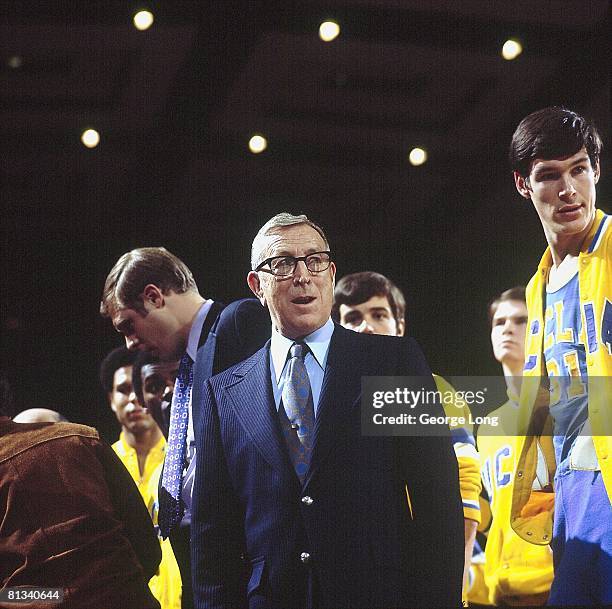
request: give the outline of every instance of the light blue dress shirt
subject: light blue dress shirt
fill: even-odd
[[[334,322],[329,318],[323,326],[301,340],[310,348],[305,358],[305,365],[309,376],[312,392],[315,416],[317,415],[327,358],[331,339],[334,329]],[[297,341],[285,337],[273,328],[271,337],[270,356],[270,365],[271,379],[275,402],[277,410],[279,409],[283,388],[287,375],[287,358],[290,348]]]
[[[187,444],[185,469],[183,473],[183,479],[181,493],[181,497],[185,506],[184,516],[181,522],[182,526],[190,525],[191,519],[191,509],[196,463],[196,452],[192,413],[191,396],[190,394],[189,405],[189,415],[187,436],[186,440]],[[214,301],[208,299],[202,304],[193,321],[189,333],[186,351],[195,364],[200,336],[206,317]]]

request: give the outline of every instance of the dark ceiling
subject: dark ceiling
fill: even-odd
[[[376,270],[389,275],[407,292],[409,328],[423,345],[433,368],[443,374],[492,374],[497,368],[489,353],[486,302],[501,290],[529,279],[545,245],[536,215],[515,192],[504,156],[513,128],[523,115],[546,105],[565,104],[593,117],[609,143],[608,4],[605,0],[341,0],[302,2],[225,1],[4,3],[0,33],[0,124],[3,288],[1,294],[2,363],[16,383],[20,407],[45,406],[61,410],[74,420],[109,425],[96,376],[99,359],[120,341],[108,322],[96,314],[104,276],[121,253],[139,245],[163,245],[183,258],[193,270],[203,294],[228,301],[247,295],[248,251],[256,229],[277,211],[305,212],[326,227],[341,275],[358,270]],[[341,35],[329,44],[318,39],[318,25],[328,17],[340,23]],[[501,59],[500,48],[508,37],[520,38],[525,50],[514,62]],[[135,10],[146,7],[156,18],[151,29],[139,33],[130,22]],[[421,167],[410,167],[406,155],[416,145],[427,148],[430,160]],[[258,156],[248,152],[247,141],[254,132],[267,136],[269,148]],[[80,133],[89,126],[101,132],[100,146],[90,150],[80,144]],[[598,189],[601,206],[610,210],[610,181],[605,172]]]

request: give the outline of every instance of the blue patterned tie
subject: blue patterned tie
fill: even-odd
[[[308,352],[308,347],[302,343],[295,343],[291,346],[286,381],[283,387],[281,407],[279,413],[281,420],[281,425],[289,451],[290,457],[299,479],[303,483],[309,468],[314,430],[314,407],[311,386],[304,360],[305,356]]]
[[[190,356],[185,352],[180,362],[172,399],[169,433],[166,450],[159,501],[159,513],[158,520],[160,531],[165,538],[176,525],[181,521],[184,511],[184,506],[181,498],[182,480],[186,457],[186,444],[189,416],[189,409],[191,389],[193,382],[193,362]]]

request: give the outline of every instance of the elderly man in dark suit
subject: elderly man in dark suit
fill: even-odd
[[[153,413],[168,439],[164,468],[160,481],[159,500],[159,526],[162,537],[169,537],[180,569],[183,583],[182,609],[192,608],[189,542],[190,538],[191,498],[196,466],[195,439],[199,432],[199,407],[202,384],[214,372],[219,372],[254,353],[265,341],[269,334],[270,322],[255,299],[243,299],[226,307],[221,303],[205,298],[200,294],[192,273],[183,261],[162,247],[146,247],[133,250],[120,257],[107,276],[100,306],[101,315],[110,317],[117,331],[124,335],[129,350],[146,350],[163,361],[180,361],[173,399],[166,419],[162,413]]]
[[[201,432],[197,440],[198,454],[206,455],[196,470],[192,520],[192,558],[195,605],[199,608],[356,608],[460,606],[463,553],[463,529],[456,460],[448,437],[369,437],[361,434],[360,397],[362,377],[419,375],[434,381],[420,349],[413,339],[358,334],[334,325],[330,318],[335,272],[329,246],[322,229],[302,215],[279,214],[264,225],[254,240],[248,285],[271,315],[272,339],[252,357],[207,381],[203,392]]]

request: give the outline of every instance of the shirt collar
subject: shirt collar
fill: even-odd
[[[306,343],[310,350],[315,360],[324,371],[331,339],[334,329],[334,324],[330,317],[325,324],[321,327],[305,337],[302,341]],[[288,351],[296,341],[288,338],[284,336],[273,327],[270,348],[277,384],[281,376],[287,359]]]
[[[206,316],[211,308],[213,301],[209,299],[204,301],[197,313],[192,323],[188,337],[186,352],[191,358],[193,362],[195,362],[197,353],[200,336]]]
[[[120,444],[123,450],[123,454],[126,455],[132,453],[136,453],[136,449],[128,444],[126,438],[126,433],[122,430],[119,437]],[[162,452],[165,450],[166,440],[162,434],[157,442],[150,450],[151,453],[156,452]]]

